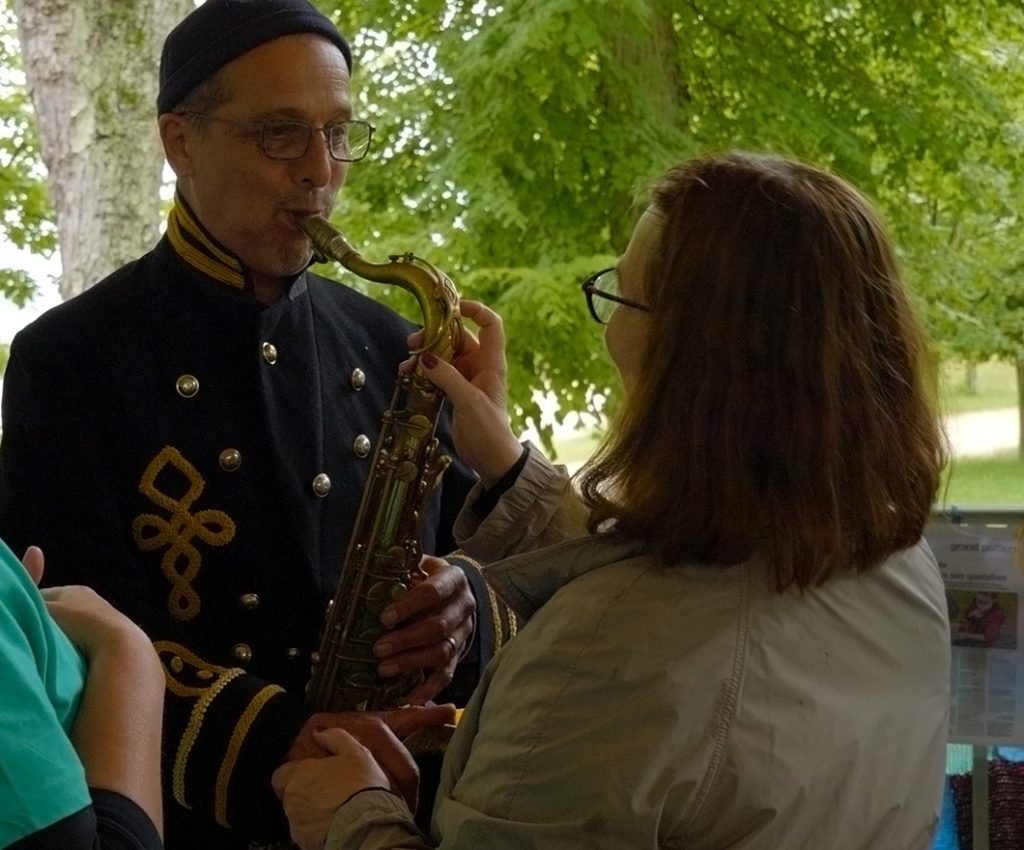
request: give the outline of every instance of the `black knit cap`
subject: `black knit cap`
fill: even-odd
[[[310,33],[322,36],[336,45],[343,55],[351,73],[352,57],[349,45],[333,23],[306,0],[207,0],[178,24],[165,39],[160,64],[160,89],[157,100],[158,115],[169,112],[197,86],[226,64],[261,44],[286,35]]]

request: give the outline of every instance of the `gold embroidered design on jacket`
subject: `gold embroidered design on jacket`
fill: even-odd
[[[202,731],[205,716],[216,698],[231,682],[246,674],[241,668],[228,668],[206,662],[181,645],[170,641],[155,641],[154,646],[163,664],[168,690],[176,696],[196,699],[185,731],[175,751],[172,772],[172,792],[176,801],[186,808],[192,809],[186,798],[186,772],[191,753]],[[215,819],[227,827],[227,793],[240,752],[254,720],[265,705],[274,695],[285,692],[277,685],[268,685],[255,694],[236,726],[224,752],[217,777],[214,797]]]
[[[245,278],[242,266],[239,260],[219,245],[207,234],[179,194],[176,193],[173,205],[167,220],[167,235],[174,250],[183,260],[204,274],[232,287],[242,289],[245,285]]]
[[[268,685],[260,690],[251,700],[234,730],[216,780],[215,797],[215,820],[225,826],[230,826],[227,820],[227,804],[228,790],[238,758],[252,725],[260,711],[272,697],[279,693],[284,693],[284,689],[276,685]]]
[[[168,513],[167,517],[152,513],[141,514],[132,521],[134,543],[144,552],[168,547],[161,560],[161,567],[171,586],[168,604],[169,613],[176,619],[184,621],[191,620],[199,613],[201,601],[192,584],[201,567],[202,559],[199,549],[191,542],[196,539],[212,546],[224,546],[234,538],[236,527],[232,519],[223,511],[208,509],[191,512],[191,508],[205,488],[205,482],[197,469],[184,458],[179,451],[166,445],[147,467],[139,484],[139,492]],[[155,481],[166,470],[175,470],[183,476],[188,486],[185,492],[177,498],[161,491]]]
[[[488,599],[494,638],[494,648],[495,652],[514,637],[518,630],[518,615],[499,598],[491,586],[486,580],[486,575],[480,563],[467,555],[463,551],[459,550],[452,554],[457,557],[459,563],[470,567],[483,576]]]

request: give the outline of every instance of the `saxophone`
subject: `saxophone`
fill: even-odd
[[[441,453],[434,433],[445,395],[420,373],[419,366],[399,376],[383,421],[337,587],[329,606],[319,651],[313,656],[313,671],[307,690],[307,701],[316,711],[395,709],[424,678],[421,670],[388,680],[378,678],[372,645],[385,630],[378,617],[385,606],[408,591],[421,575],[421,528],[428,498],[452,460]],[[334,259],[363,279],[400,286],[415,295],[424,318],[424,340],[416,355],[428,352],[450,362],[459,345],[462,330],[457,291],[448,276],[424,260],[411,254],[391,255],[387,263],[369,263],[350,244],[342,233],[320,216],[308,216],[297,221],[312,242],[317,260]],[[439,739],[421,735],[420,748],[431,753],[444,746]],[[405,743],[415,752],[412,740]]]

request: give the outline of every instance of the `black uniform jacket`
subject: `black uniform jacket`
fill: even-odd
[[[4,380],[0,533],[18,553],[31,543],[44,548],[47,584],[87,583],[138,622],[153,639],[168,673],[164,766],[168,850],[233,847],[286,835],[286,822],[268,781],[309,713],[302,695],[369,466],[372,450],[412,325],[391,311],[349,288],[304,271],[277,304],[261,305],[246,291],[240,265],[208,239],[183,211],[153,251],[38,319],[16,336]],[[450,528],[472,481],[458,462],[446,474],[425,527],[424,552],[451,551]],[[478,605],[476,660],[483,663],[492,652],[489,604]],[[479,575],[466,566],[479,599],[488,599]],[[451,455],[450,422],[443,419],[438,432]],[[212,822],[238,830],[233,837]]]

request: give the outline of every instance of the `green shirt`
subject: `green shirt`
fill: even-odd
[[[0,542],[0,848],[77,812],[91,803],[83,768],[68,735],[77,712],[87,669],[83,658],[51,618],[40,595],[23,566],[6,545]]]

